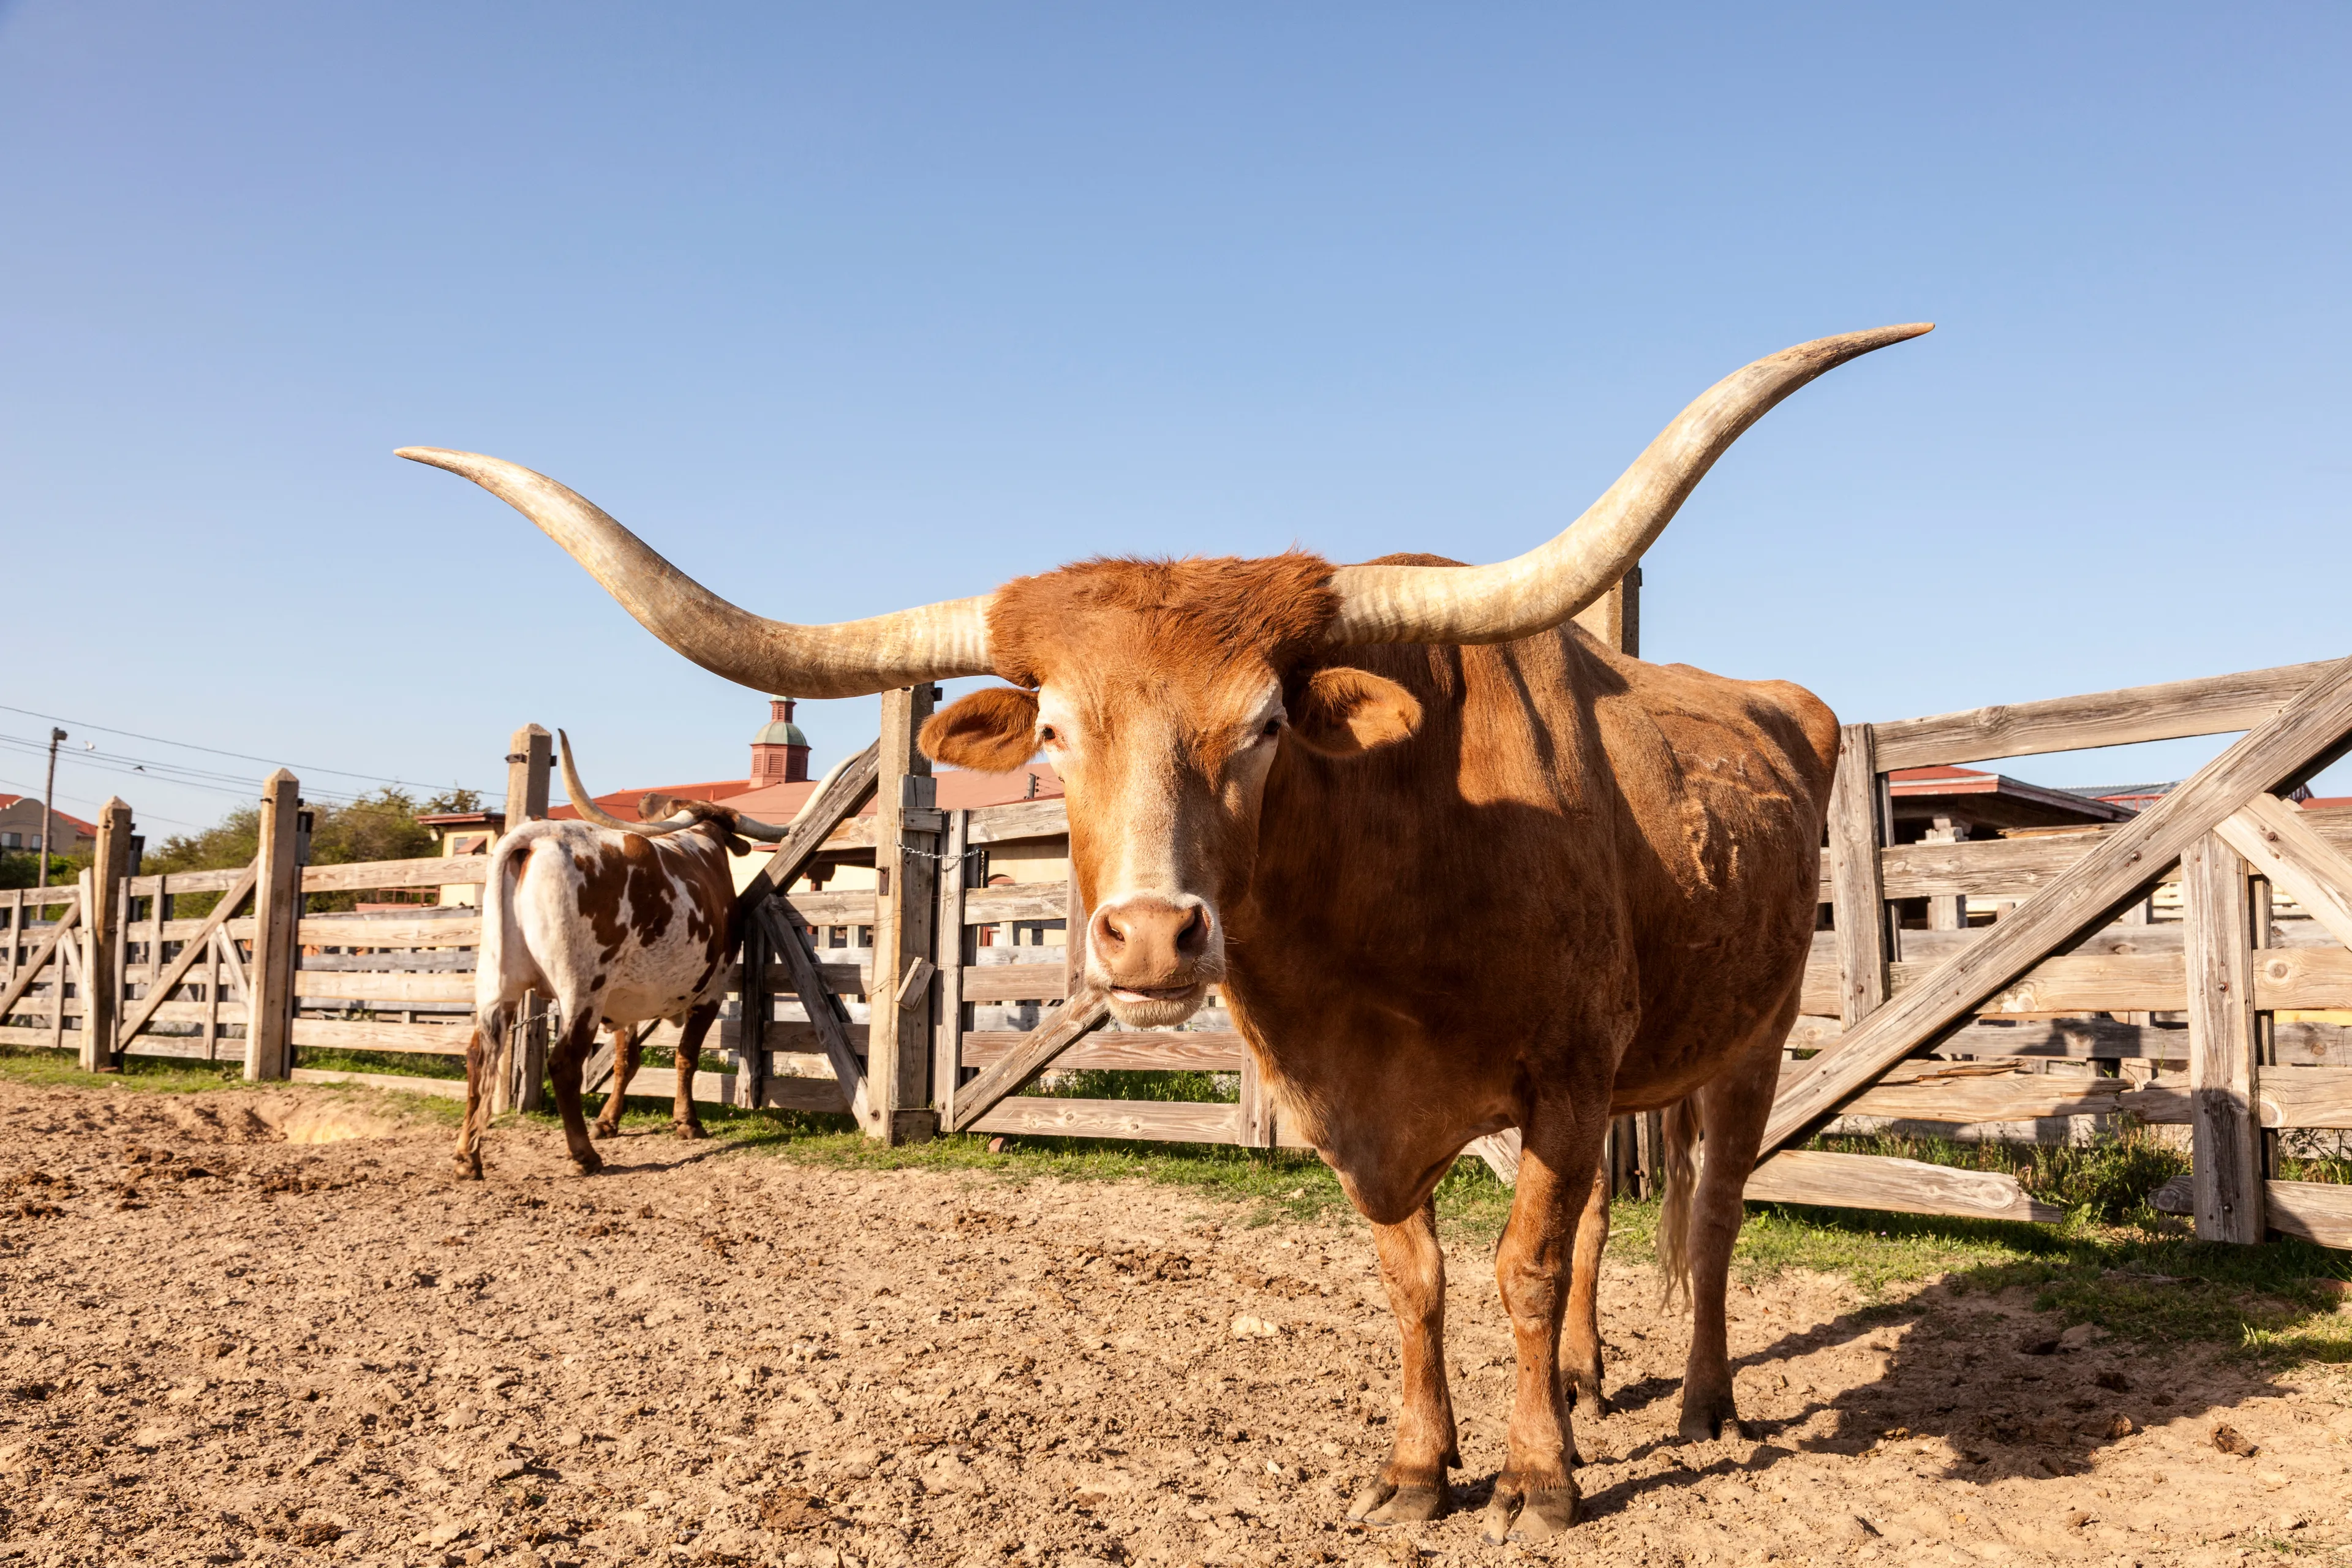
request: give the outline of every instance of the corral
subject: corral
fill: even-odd
[[[579,1183],[541,1122],[502,1126],[486,1187],[451,1182],[440,1129],[292,1102],[339,1079],[445,1093],[449,1079],[303,1066],[308,1052],[450,1058],[463,1051],[479,912],[449,892],[479,884],[486,857],[305,866],[298,781],[272,779],[259,858],[241,870],[129,876],[126,809],[100,822],[100,868],[77,888],[8,896],[0,1041],[76,1049],[87,1067],[148,1056],[237,1063],[276,1102],[0,1089],[12,1222],[10,1382],[22,1412],[0,1440],[11,1543],[59,1563],[130,1547],[167,1562],[335,1548],[358,1561],[628,1561],[669,1547],[697,1560],[776,1563],[1276,1563],[1479,1552],[1467,1516],[1377,1542],[1337,1515],[1385,1447],[1396,1363],[1369,1247],[1323,1223],[1261,1227],[1264,1213],[1147,1182],[1149,1144],[1296,1148],[1223,1018],[1170,1032],[1101,1028],[1053,946],[983,944],[982,927],[1049,934],[1074,911],[1067,888],[986,885],[991,845],[1051,852],[1067,825],[1058,800],[941,813],[912,738],[933,696],[923,687],[886,696],[886,731],[776,851],[756,910],[700,1092],[737,1111],[847,1112],[869,1147],[915,1166],[942,1130],[1099,1141],[1133,1161],[1123,1182],[999,1184],[968,1171],[746,1163],[744,1146],[625,1136],[604,1180]],[[1894,1127],[2064,1142],[2177,1129],[2193,1177],[2157,1195],[2211,1240],[2352,1242],[2352,1187],[2278,1178],[2279,1139],[2352,1127],[2344,1026],[2297,1015],[2352,1006],[2352,812],[2295,809],[2280,797],[2352,734],[2352,667],[2321,664],[1846,729],[1812,963],[1755,1200],[2054,1226],[2067,1216],[2007,1173],[1797,1144],[1813,1131]],[[1683,1321],[1656,1313],[1637,1205],[1601,1291],[1614,1414],[1579,1413],[1590,1521],[1555,1550],[1630,1563],[1905,1556],[1925,1547],[2066,1562],[2087,1551],[2220,1561],[2226,1540],[2333,1542],[2343,1503],[2341,1389],[2314,1370],[2294,1384],[2158,1331],[2104,1338],[2094,1310],[2073,1335],[2015,1272],[1964,1270],[1872,1295],[1832,1275],[1751,1270],[1731,1312],[1745,1436],[1694,1446],[1670,1440]],[[2240,730],[2245,738],[2141,815],[2114,825],[1981,841],[1893,844],[1887,773],[1902,768]],[[1468,1515],[1499,1457],[1507,1341],[1475,1234],[1453,1239]],[[1044,1073],[1169,1073],[1221,1074],[1232,1098],[1175,1100],[1018,1092]],[[531,726],[511,742],[510,820],[545,814],[547,736]],[[543,1030],[522,1026],[501,1089],[526,1110],[543,1095]],[[2132,1264],[2095,1289],[2142,1306],[2201,1286]],[[2003,903],[1990,925],[1906,926],[1903,900]],[[871,855],[873,891],[812,891],[812,867]],[[1622,1192],[1643,1194],[1651,1130],[1621,1125]],[[2247,1324],[2308,1321],[2315,1309],[2245,1297]],[[811,932],[865,929],[865,949],[814,945]],[[284,1142],[357,1132],[331,1149],[291,1154]],[[1033,1030],[981,1009],[1046,1007]],[[1508,1137],[1476,1149],[1507,1179]],[[375,892],[374,910],[312,909]]]
[[[2352,730],[2352,667],[2322,663],[1847,728],[1821,891],[1822,915],[1769,1141],[1776,1147],[1821,1127],[1901,1126],[2061,1140],[2130,1122],[2185,1130],[2196,1187],[2160,1194],[2208,1239],[2251,1243],[2273,1231],[2337,1246],[2352,1243],[2352,1187],[2276,1179],[2279,1136],[2352,1129],[2352,1031],[2301,1015],[2352,1007],[2352,809],[2296,810],[2279,795],[2338,751]],[[846,769],[760,874],[786,887],[751,922],[701,1095],[741,1107],[854,1112],[869,1134],[894,1142],[949,1130],[1295,1148],[1239,1037],[1213,1013],[1179,1031],[1106,1031],[1100,1013],[1047,1012],[1034,1030],[974,1027],[977,1008],[1060,1003],[1071,986],[1063,952],[978,942],[982,926],[1060,927],[1072,911],[1069,888],[986,886],[991,845],[1053,843],[1068,831],[1058,799],[941,813],[914,736],[934,699],[921,687],[885,695],[885,736]],[[262,855],[244,871],[85,876],[80,887],[7,895],[0,979],[0,1043],[74,1047],[92,1068],[123,1053],[242,1058],[250,1079],[307,1078],[305,1048],[459,1056],[479,913],[458,903],[362,913],[311,913],[310,895],[478,884],[486,857],[305,867],[297,780],[272,781]],[[2244,730],[2244,739],[2129,822],[2014,838],[1893,845],[1887,773],[1899,769]],[[2008,1219],[2058,1219],[2008,1176],[1863,1155],[1790,1149],[1764,1161],[1748,1185],[1751,1198]],[[1045,1070],[1229,1074],[1233,1099],[1192,1101],[1014,1093]],[[532,725],[509,752],[511,820],[545,814],[547,736]],[[1901,930],[1900,900],[2001,900],[2003,916],[1989,926]],[[811,891],[803,875],[822,856],[875,858],[874,891]],[[537,1106],[544,1030],[524,1029],[507,1092]],[[1619,1141],[1626,1190],[1644,1190],[1649,1130],[1628,1122]],[[125,808],[101,822],[100,868],[124,854]],[[870,929],[865,950],[816,947],[811,930]],[[1513,1158],[1507,1133],[1477,1147],[1507,1177]],[[2181,919],[2151,919],[2157,891],[2173,886]],[[634,1088],[666,1098],[671,1080],[651,1070]],[[215,900],[202,919],[173,908],[193,894]]]

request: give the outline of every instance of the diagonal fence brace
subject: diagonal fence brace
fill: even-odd
[[[2116,906],[2163,874],[2190,847],[2262,795],[2335,752],[2352,728],[2352,658],[2329,666],[2294,700],[1988,931],[1986,934],[1876,1009],[1782,1086],[1764,1135],[1759,1158],[1805,1132],[1905,1057],[1958,1022],[2043,957],[2104,919]]]

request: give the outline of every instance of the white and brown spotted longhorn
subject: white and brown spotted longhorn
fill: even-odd
[[[738,939],[730,856],[749,853],[749,840],[773,841],[787,832],[723,805],[648,794],[642,805],[648,821],[626,822],[599,809],[577,773],[567,737],[559,731],[564,783],[582,820],[532,822],[499,839],[485,887],[482,942],[477,973],[476,1026],[467,1054],[467,1107],[456,1153],[461,1174],[479,1177],[487,1084],[515,1011],[527,991],[552,999],[558,1020],[548,1063],[571,1156],[583,1174],[601,1168],[582,1110],[583,1072],[599,1026],[614,1031],[614,1084],[596,1130],[600,1136],[615,1132],[626,1085],[638,1061],[637,1026],[665,1019],[681,1024],[673,1125],[682,1138],[703,1136],[692,1093],[695,1064],[728,987],[729,962]]]

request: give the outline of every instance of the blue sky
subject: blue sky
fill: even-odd
[[[1880,719],[2347,654],[2346,267],[2352,15],[2334,6],[1427,7],[98,5],[19,2],[0,9],[0,549],[21,609],[0,702],[318,769],[496,787],[508,731],[527,720],[568,727],[598,788],[740,773],[761,702],[665,651],[526,522],[459,479],[392,458],[408,442],[484,449],[578,487],[716,588],[769,615],[829,620],[964,593],[1094,552],[1265,553],[1295,541],[1344,560],[1414,548],[1482,561],[1517,552],[1572,518],[1685,400],[1738,363],[1804,338],[1895,321],[1936,320],[1938,332],[1835,373],[1759,424],[1711,477],[1647,561],[1646,654],[1811,685],[1849,719]],[[98,772],[87,757],[60,779],[68,810],[121,788],[153,834],[211,820],[238,797]],[[2188,743],[2011,765],[2051,784],[2177,775],[2212,749]],[[873,734],[868,700],[804,707],[821,763]],[[0,789],[37,782],[37,760],[1,746]],[[91,731],[108,753],[190,758]],[[0,737],[39,736],[42,721],[0,711]]]

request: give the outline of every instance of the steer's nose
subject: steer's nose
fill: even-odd
[[[1209,948],[1213,920],[1205,902],[1196,896],[1140,894],[1122,899],[1096,910],[1089,923],[1089,937],[1095,956],[1114,985],[1140,989],[1162,989],[1193,984],[1194,967]]]

